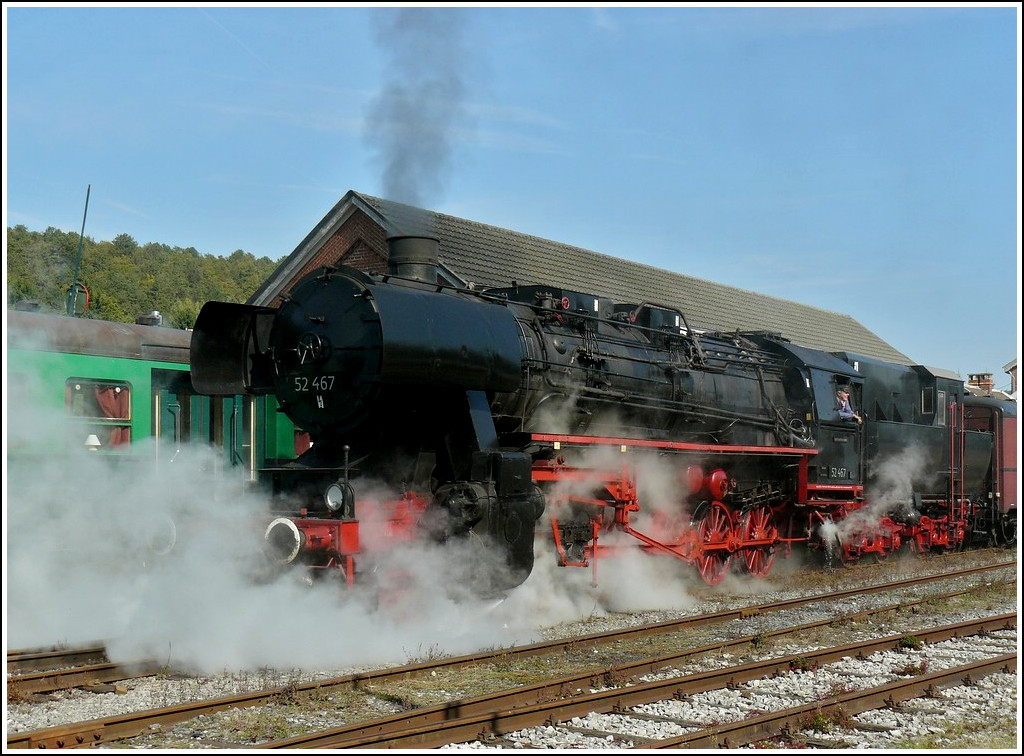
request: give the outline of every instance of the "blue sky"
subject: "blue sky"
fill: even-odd
[[[481,7],[225,6],[51,7],[9,3],[4,5],[4,225],[79,231],[90,188],[86,236],[107,241],[120,234],[219,255],[239,249],[276,260],[286,256],[350,189],[847,314],[920,363],[961,372],[993,372],[997,387],[1009,386],[1001,367],[1020,353],[1020,15],[1018,5],[906,7],[555,6]]]

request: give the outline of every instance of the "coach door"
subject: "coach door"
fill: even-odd
[[[188,374],[180,371],[153,369],[152,425],[156,458],[160,462],[171,462],[181,454],[183,447],[196,439],[195,429],[201,427],[203,398],[194,394]]]
[[[229,479],[246,483],[256,481],[257,461],[262,453],[260,447],[260,419],[257,414],[257,398],[248,396],[212,397],[213,406],[212,413],[218,421],[214,431],[217,447],[223,450],[222,460],[225,466],[225,475]]]

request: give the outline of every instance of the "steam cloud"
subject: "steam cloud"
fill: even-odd
[[[923,450],[915,447],[906,447],[897,455],[875,466],[873,479],[865,490],[869,504],[851,513],[839,523],[822,523],[823,540],[827,544],[833,543],[837,537],[841,541],[864,534],[871,536],[881,534],[880,523],[883,517],[895,515],[908,516],[912,511],[913,491],[927,486],[935,477],[928,474],[928,460]]]
[[[19,451],[32,441],[29,433],[11,439],[8,454],[6,609],[5,640],[10,648],[104,641],[114,662],[153,659],[173,667],[207,673],[268,668],[320,670],[366,664],[399,663],[440,653],[463,653],[537,640],[542,626],[625,610],[685,608],[693,603],[687,588],[700,582],[681,561],[636,553],[599,561],[598,586],[591,586],[592,569],[557,568],[547,521],[539,522],[535,570],[526,582],[502,600],[482,600],[459,592],[492,565],[462,544],[403,546],[377,562],[379,583],[397,579],[381,604],[330,579],[307,584],[300,569],[287,569],[273,579],[264,579],[263,533],[270,518],[266,497],[247,493],[213,449],[184,447],[171,464],[113,465],[111,458],[82,450],[65,459],[20,457]],[[14,417],[25,412],[11,407],[10,428],[59,429],[63,418]],[[371,505],[361,526],[368,546],[380,545]],[[674,501],[670,493],[659,493],[652,474],[644,495],[653,507],[658,497]]]

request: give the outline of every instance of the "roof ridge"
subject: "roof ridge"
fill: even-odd
[[[710,284],[727,290],[752,294],[758,297],[847,318],[856,323],[852,317],[845,313],[783,297],[729,284],[674,270],[659,267],[651,264],[614,255],[512,229],[414,206],[399,202],[357,192],[353,192],[358,196],[385,205],[394,205],[431,215],[436,219],[441,218],[449,219],[457,224],[469,225],[540,242],[562,248],[575,250],[590,255],[601,257],[611,262],[646,269],[655,274],[675,276],[681,279]]]

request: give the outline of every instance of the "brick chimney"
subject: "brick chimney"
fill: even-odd
[[[973,373],[968,375],[968,385],[978,389],[989,393],[993,390],[994,382],[992,373]]]

